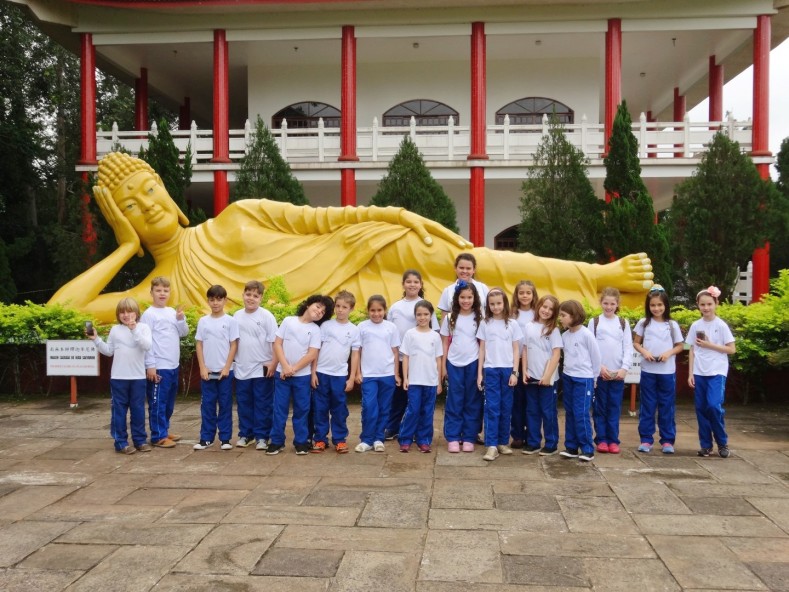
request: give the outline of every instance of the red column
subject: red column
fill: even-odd
[[[148,130],[148,68],[140,68],[140,76],[135,81],[135,131],[144,131]]]
[[[760,14],[757,18],[757,26],[754,32],[753,59],[754,70],[753,79],[753,111],[752,156],[770,156],[769,141],[769,60],[771,37],[771,25],[770,16]],[[752,290],[754,302],[760,301],[763,295],[769,293],[769,252],[770,246],[767,242],[764,247],[755,250],[752,257],[753,265],[753,279]],[[769,178],[769,164],[756,164],[761,176],[764,180]]]
[[[92,33],[82,33],[80,39],[81,43],[80,54],[81,113],[81,138],[79,163],[85,165],[95,165],[97,161],[96,132],[96,87],[95,64],[95,47],[92,42]],[[92,258],[96,251],[97,236],[89,209],[90,195],[86,192],[81,199],[81,216],[83,224],[82,239],[87,246],[88,258]],[[86,187],[89,182],[88,172],[84,172],[81,176]]]
[[[467,160],[487,160],[486,141],[486,46],[485,27],[483,22],[473,22],[472,26],[471,39],[471,114],[470,137],[470,153]],[[485,238],[485,169],[481,167],[471,167],[470,171],[471,175],[469,189],[469,239],[475,246],[484,246]]]
[[[190,129],[191,125],[191,104],[190,97],[186,96],[183,103],[179,109],[179,130],[186,130]]]
[[[607,154],[609,140],[612,133],[613,123],[618,107],[621,101],[622,39],[621,18],[608,19],[608,27],[605,39],[605,143],[604,152]]]
[[[230,163],[229,152],[229,80],[228,47],[225,31],[220,29],[214,31],[213,127],[213,163]],[[229,189],[226,170],[216,170],[214,174],[214,216],[218,215],[229,203]]]
[[[357,153],[356,104],[356,49],[355,28],[351,26],[342,26],[341,60],[341,152],[338,161],[354,162],[359,160]],[[355,168],[342,168],[341,173],[341,206],[355,206],[357,202],[356,197],[356,191]]]
[[[673,117],[675,122],[683,122],[686,111],[686,96],[679,94],[679,87],[674,87],[673,112]]]
[[[709,57],[709,121],[722,121],[723,117],[723,94],[724,78],[723,65],[716,65],[716,57],[713,55]]]

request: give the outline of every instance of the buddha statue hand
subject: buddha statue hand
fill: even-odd
[[[144,255],[140,238],[129,220],[125,217],[108,189],[97,185],[93,187],[94,197],[105,219],[114,232],[118,246],[130,245],[136,253],[139,258]]]
[[[432,245],[434,237],[439,239],[448,241],[460,248],[472,248],[474,245],[459,235],[436,222],[425,218],[403,208],[399,214],[399,223],[415,231],[422,239],[426,245]]]

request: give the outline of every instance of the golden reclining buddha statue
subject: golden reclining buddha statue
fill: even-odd
[[[130,296],[144,302],[149,299],[150,279],[161,275],[171,279],[171,303],[205,308],[206,289],[213,284],[223,284],[233,302],[239,303],[245,282],[281,276],[295,303],[314,293],[333,295],[343,288],[355,293],[360,309],[371,294],[383,294],[390,303],[402,297],[401,275],[409,267],[422,272],[427,300],[437,302],[443,288],[455,281],[454,261],[459,252],[471,252],[477,259],[476,278],[490,286],[502,286],[509,294],[520,279],[531,279],[540,293],[552,293],[561,300],[572,298],[596,303],[600,289],[609,285],[620,289],[623,306],[640,306],[652,282],[651,264],[646,254],[630,255],[605,265],[567,261],[477,247],[437,223],[401,208],[359,207],[316,208],[260,199],[235,201],[216,217],[194,227],[188,227],[188,220],[171,198],[158,175],[146,162],[122,153],[110,153],[100,161],[94,195],[101,211],[115,234],[118,246],[110,255],[60,288],[49,302],[68,304],[91,314],[104,323],[114,321],[116,304],[121,297]],[[129,259],[143,253],[143,248],[151,253],[155,263],[147,279],[125,292],[101,293]]]

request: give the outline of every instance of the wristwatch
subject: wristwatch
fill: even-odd
[[[517,370],[512,370],[512,372],[511,374],[517,378],[518,376],[519,378],[519,371]]]

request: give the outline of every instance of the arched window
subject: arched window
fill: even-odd
[[[546,114],[550,117],[554,113],[559,122],[565,124],[574,124],[574,112],[566,105],[550,98],[536,97],[528,97],[513,102],[503,107],[496,112],[496,124],[501,126],[504,122],[504,118],[507,114],[511,125],[541,125],[543,115]]]
[[[455,125],[459,123],[458,112],[447,105],[436,101],[428,100],[411,100],[395,106],[383,114],[383,126],[392,127],[409,126],[411,117],[415,118],[416,126],[438,126],[447,125],[449,117],[453,117]]]
[[[300,129],[317,128],[319,119],[323,118],[325,128],[339,128],[341,120],[341,112],[333,106],[320,102],[313,102],[309,101],[292,104],[277,112],[272,118],[272,129],[277,129],[281,128],[283,119],[286,120],[289,129]]]
[[[518,225],[514,225],[502,231],[494,237],[494,250],[502,250],[515,251],[517,246],[518,238]]]

